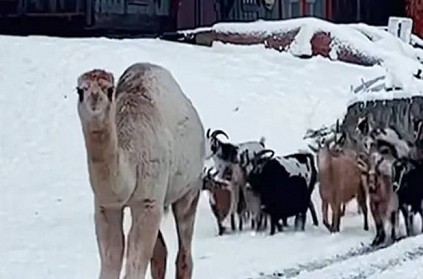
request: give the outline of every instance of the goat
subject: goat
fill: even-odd
[[[394,190],[398,196],[399,209],[403,215],[405,222],[407,236],[411,236],[414,232],[413,225],[413,216],[415,213],[419,213],[422,219],[422,223],[421,232],[423,232],[423,180],[423,162],[409,159],[398,159],[393,163],[392,170],[392,181]],[[411,208],[411,213],[409,210],[409,205]]]
[[[267,214],[263,211],[262,207],[261,198],[259,194],[253,191],[252,186],[248,183],[247,183],[245,188],[244,189],[244,194],[246,202],[247,212],[251,213],[251,227],[257,231],[259,231],[262,227],[265,228],[267,227],[267,218],[268,218]]]
[[[380,149],[382,149],[385,147],[389,147],[389,151],[394,157],[399,158],[409,158],[412,151],[410,144],[406,141],[394,127],[387,127],[381,128],[377,127],[371,115],[359,118],[355,131],[359,138],[358,141],[362,143],[362,147],[363,151],[369,154],[371,149],[376,150],[380,153]],[[414,129],[418,129],[418,127]]]
[[[254,191],[259,193],[264,207],[263,210],[270,216],[271,222],[271,227],[270,234],[273,235],[277,226],[279,232],[283,229],[278,223],[280,219],[287,218],[292,216],[296,216],[295,225],[296,229],[301,221],[301,230],[305,229],[306,213],[309,206],[311,197],[307,185],[306,179],[303,175],[299,175],[301,170],[297,165],[293,164],[292,160],[277,156],[273,158],[275,151],[268,149],[264,149],[256,154],[252,159],[243,164],[245,164],[249,174],[247,180]],[[264,155],[269,154],[269,157]]]
[[[298,175],[304,177],[307,183],[307,187],[309,192],[310,197],[311,197],[313,191],[316,183],[318,175],[314,160],[314,156],[312,153],[305,151],[300,151],[300,152],[287,155],[280,157],[279,156],[276,158],[283,158],[283,162],[288,163],[290,169],[295,165]],[[318,227],[318,220],[314,205],[310,198],[309,208],[314,225]],[[248,164],[249,160],[249,156],[247,152],[243,152],[240,157],[245,169]],[[282,218],[284,226],[287,226],[287,218]]]
[[[243,152],[247,151],[249,156],[253,156],[254,152],[258,152],[265,148],[265,138],[261,137],[259,141],[248,141],[235,144],[228,142],[223,142],[216,136],[220,135],[224,135],[228,140],[229,138],[226,132],[220,130],[216,130],[212,132],[210,128],[206,131],[206,137],[209,141],[211,151],[211,155],[209,157],[213,158],[213,162],[221,161],[235,163],[239,163],[239,157]]]
[[[297,167],[303,169],[298,175],[303,175],[306,180],[309,193],[310,197],[311,197],[312,193],[314,190],[317,179],[318,174],[316,166],[314,160],[314,154],[307,152],[298,152],[300,153],[295,153],[283,156],[283,158],[290,160],[294,160],[296,162],[293,162]],[[314,205],[310,198],[309,208],[312,218],[314,226],[318,226],[318,220]]]
[[[265,138],[263,137],[258,141],[249,141],[236,144],[223,142],[216,137],[221,134],[229,139],[228,135],[223,130],[216,130],[212,132],[208,128],[206,135],[206,137],[209,141],[212,154],[211,157],[217,170],[217,179],[228,180],[234,194],[233,197],[234,210],[231,214],[231,226],[234,231],[235,229],[235,209],[239,222],[239,230],[242,230],[243,226],[243,217],[249,213],[247,209],[258,207],[254,204],[248,205],[245,198],[246,192],[246,180],[247,174],[244,169],[240,166],[240,154],[244,152],[251,154],[264,148],[264,144]],[[251,215],[256,215],[260,213],[256,212]],[[249,198],[249,201],[254,201],[254,199]]]
[[[371,244],[371,246],[377,246],[384,242],[386,238],[385,225],[387,223],[391,225],[391,240],[395,241],[396,239],[399,220],[398,213],[398,198],[393,189],[391,181],[390,171],[391,169],[390,162],[377,152],[374,152],[370,155],[360,153],[357,158],[357,164],[361,171],[369,192],[370,207],[376,229],[376,235]]]
[[[331,232],[340,232],[341,206],[346,204],[355,197],[363,213],[364,225],[364,230],[368,231],[368,222],[366,198],[366,190],[362,179],[360,170],[357,165],[355,157],[355,152],[351,150],[345,150],[339,149],[340,142],[336,141],[335,150],[328,147],[332,140],[321,141],[320,147],[317,151],[317,157],[320,181],[319,190],[322,201],[322,214],[324,226]],[[329,224],[328,217],[328,206],[331,205],[332,215],[332,224]]]
[[[222,223],[227,218],[230,213],[231,208],[232,204],[232,194],[228,184],[226,181],[217,181],[211,173],[212,169],[211,168],[206,172],[204,169],[203,174],[203,185],[202,189],[209,192],[209,203],[211,207],[212,212],[215,216],[218,227],[218,234],[222,235],[226,230]]]

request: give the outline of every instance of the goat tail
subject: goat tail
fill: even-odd
[[[262,136],[259,141],[260,144],[264,147],[265,147],[265,143],[266,139],[264,136]]]

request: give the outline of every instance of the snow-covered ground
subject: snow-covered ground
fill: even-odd
[[[349,89],[352,84],[384,74],[385,70],[377,66],[371,68],[331,61],[320,57],[304,60],[258,46],[245,47],[216,44],[209,48],[152,40],[64,39],[38,37],[0,37],[0,279],[89,279],[96,278],[99,267],[93,220],[93,197],[88,181],[85,152],[79,119],[76,110],[77,96],[75,88],[77,76],[84,71],[94,68],[104,68],[115,73],[116,78],[132,63],[142,61],[158,63],[170,69],[198,110],[206,128],[221,128],[228,132],[233,142],[267,137],[267,144],[281,155],[307,147],[302,138],[307,128],[330,124],[344,113],[346,102],[351,98]],[[207,279],[284,278],[400,278],[404,279],[421,278],[423,258],[423,237],[419,236],[404,240],[387,249],[371,252],[365,247],[374,236],[373,222],[369,232],[364,232],[362,216],[356,214],[355,202],[351,203],[341,224],[341,233],[332,236],[322,226],[314,228],[309,220],[305,232],[288,231],[271,236],[266,233],[254,234],[248,230],[219,237],[205,194],[200,202],[194,236],[194,278]],[[167,278],[174,278],[174,262],[177,245],[173,217],[169,214],[163,223],[169,254]],[[316,208],[320,210],[320,199],[316,190],[313,196]]]

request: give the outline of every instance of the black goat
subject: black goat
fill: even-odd
[[[423,162],[411,160],[412,159],[397,159],[392,166],[392,181],[394,189],[397,192],[400,210],[404,217],[407,235],[410,236],[413,234],[413,214],[419,213],[422,219],[422,225],[421,232],[423,232]],[[411,208],[411,213],[408,209],[409,205]]]
[[[300,176],[304,176],[307,182],[308,189],[310,197],[311,197],[312,193],[314,190],[317,180],[317,170],[314,159],[314,155],[308,152],[306,153],[296,153],[283,156],[283,158],[296,160],[297,162],[295,163],[297,167],[303,167],[303,171],[299,173]],[[315,208],[311,198],[310,198],[309,208],[312,218],[314,226],[318,226],[318,220]]]
[[[271,217],[271,229],[270,233],[272,236],[275,232],[276,226],[280,232],[282,229],[278,222],[282,219],[294,216],[296,216],[295,225],[298,229],[298,222],[301,222],[301,229],[304,230],[306,219],[306,213],[310,203],[310,194],[307,183],[306,178],[298,174],[298,167],[294,164],[287,159],[280,157],[273,157],[275,151],[266,149],[257,153],[255,157],[251,160],[252,169],[248,177],[248,181],[252,187],[252,189],[260,194],[261,200],[264,207],[264,211]],[[264,155],[270,152],[270,156],[266,157]]]

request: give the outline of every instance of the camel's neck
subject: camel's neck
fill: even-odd
[[[87,151],[88,159],[91,163],[109,163],[117,160],[118,148],[116,130],[112,123],[106,123],[102,125],[95,125],[95,128],[90,125],[87,125],[84,131]]]

